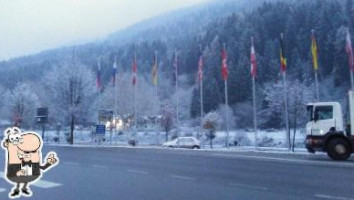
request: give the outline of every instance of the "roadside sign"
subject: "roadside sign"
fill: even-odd
[[[105,133],[105,125],[96,125],[96,134],[99,135],[104,135]]]
[[[106,123],[108,121],[112,121],[113,119],[113,110],[99,110],[99,122],[102,123]]]
[[[39,107],[41,108],[37,108],[37,116],[35,116],[36,120],[37,123],[39,124],[43,124],[48,123],[48,108],[46,107]]]

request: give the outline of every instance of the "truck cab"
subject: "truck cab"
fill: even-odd
[[[311,103],[307,105],[307,108],[309,121],[306,125],[306,131],[307,135],[320,136],[324,135],[329,132],[331,131],[344,132],[344,128],[342,110],[341,105],[337,102],[321,102],[319,103]]]
[[[337,102],[318,102],[307,104],[308,117],[308,121],[306,125],[306,140],[305,144],[308,151],[314,154],[316,151],[327,152],[328,156],[335,160],[345,160],[349,158],[354,149],[354,139],[351,135],[352,130],[346,130],[344,124],[342,108],[341,104]],[[354,94],[350,90],[349,95],[349,111],[350,119],[354,119],[353,115],[354,113]]]

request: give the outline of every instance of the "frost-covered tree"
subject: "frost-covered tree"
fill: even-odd
[[[116,111],[118,115],[130,115],[134,114],[134,87],[132,84],[132,78],[131,73],[124,73],[120,74],[117,80],[116,87],[112,87],[112,83],[108,83],[102,93],[101,98],[100,109],[106,109],[113,110],[115,109],[115,105],[114,101],[117,100],[117,111]],[[137,95],[136,93],[137,111],[139,116],[154,115],[155,88],[145,80],[145,78],[141,76],[138,76],[137,83]],[[117,97],[115,99],[114,94],[116,93]]]
[[[32,126],[35,120],[34,119],[36,113],[36,109],[39,105],[39,99],[34,89],[30,87],[27,83],[18,83],[16,87],[12,90],[7,90],[3,96],[4,104],[4,114],[12,121],[13,121],[15,126],[22,127],[28,127]]]
[[[192,94],[192,96],[190,104],[191,104],[190,107],[190,116],[193,118],[200,117],[201,112],[200,109],[200,92],[199,88],[194,88]]]
[[[163,128],[165,132],[166,136],[166,142],[168,139],[168,134],[173,127],[174,125],[174,121],[176,112],[174,107],[171,103],[170,101],[166,100],[162,103],[160,110],[161,116],[162,116],[161,121],[161,125]]]
[[[6,91],[5,86],[4,88],[1,84],[0,86],[0,112],[3,113],[4,113],[4,104],[5,98],[4,100],[4,95]],[[4,116],[1,116],[2,119]]]
[[[238,128],[249,128],[253,127],[253,106],[251,102],[249,101],[250,102],[240,103],[239,103],[233,106],[234,113],[236,126]]]
[[[193,91],[194,87],[189,87],[187,83],[187,76],[179,76],[178,81],[179,79],[179,90],[178,94],[179,104],[179,119],[180,121],[187,120],[190,118],[191,104]],[[171,96],[171,102],[173,102],[176,108],[177,101],[176,103],[177,97],[177,92],[176,92],[172,95]]]
[[[308,86],[298,80],[288,80],[286,88],[286,95],[288,102],[289,124],[294,129],[293,138],[293,142],[295,139],[295,135],[298,125],[305,126],[306,118],[302,116],[306,116],[306,104],[314,100],[314,90],[313,85]],[[283,95],[283,86],[282,82],[275,84],[268,84],[265,88],[264,92],[265,94],[265,98],[266,108],[262,112],[262,118],[265,119],[263,126],[266,124],[277,128],[284,127],[285,121],[285,107]],[[290,134],[286,137],[290,138]]]
[[[95,83],[96,83],[94,74],[88,67],[75,60],[73,61],[65,61],[56,67],[46,75],[43,81],[47,91],[51,98],[51,102],[50,109],[54,111],[57,121],[70,125],[70,143],[74,144],[74,127],[76,123],[84,123],[93,113],[93,109],[90,109],[96,92]]]
[[[217,136],[215,134],[217,129],[222,125],[222,119],[218,113],[216,112],[210,112],[203,118],[202,122],[203,126],[204,129],[208,130],[206,133],[206,137],[209,139],[210,143],[210,147],[213,148],[213,142],[212,144],[213,139]]]
[[[225,106],[227,105],[224,104],[220,105],[216,112],[220,115],[223,122],[224,122],[220,128],[225,129],[226,129],[226,111],[227,109],[228,125],[229,129],[234,129],[236,127],[234,111],[233,110],[230,106]]]

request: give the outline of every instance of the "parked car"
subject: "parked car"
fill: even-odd
[[[167,142],[162,145],[163,147],[176,148],[183,148],[196,149],[200,149],[200,141],[194,137],[180,137],[175,139],[171,141],[169,141]]]

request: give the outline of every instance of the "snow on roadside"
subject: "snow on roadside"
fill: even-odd
[[[137,139],[139,145],[147,146],[148,145],[153,146],[160,145],[166,141],[166,136],[164,132],[160,132],[158,135],[153,131],[138,131],[137,137],[131,136],[129,131],[119,132],[114,133],[114,130],[112,133],[112,144],[122,146],[127,145],[129,139]],[[277,151],[282,151],[281,149],[287,150],[284,145],[285,143],[285,131],[281,130],[258,130],[258,143],[259,149],[266,148],[269,150],[273,148]],[[232,147],[236,145],[238,150],[251,150],[254,145],[254,132],[251,130],[233,130],[229,132],[229,140]],[[54,130],[48,130],[45,132],[44,141],[46,143],[58,143],[58,138],[60,144],[67,144],[70,130],[67,128],[63,128],[59,133]],[[94,140],[97,144],[97,139],[93,136],[94,128],[81,128],[74,131],[74,140],[75,144],[91,144]],[[225,148],[226,135],[226,131],[216,131],[216,137],[213,141],[213,145],[214,149],[221,149]],[[305,134],[303,130],[298,130],[296,136],[296,149],[304,149]],[[198,138],[198,133],[197,129],[192,127],[181,127],[181,131],[180,136],[193,136]],[[203,149],[209,149],[209,141],[204,138],[206,137],[199,137],[201,141]],[[104,137],[106,141],[102,144],[111,144],[110,139],[110,131],[107,131]],[[173,135],[175,135],[173,132],[169,134],[168,140],[171,140]],[[42,130],[34,130],[41,134],[42,134]],[[232,149],[227,151],[232,151]]]

